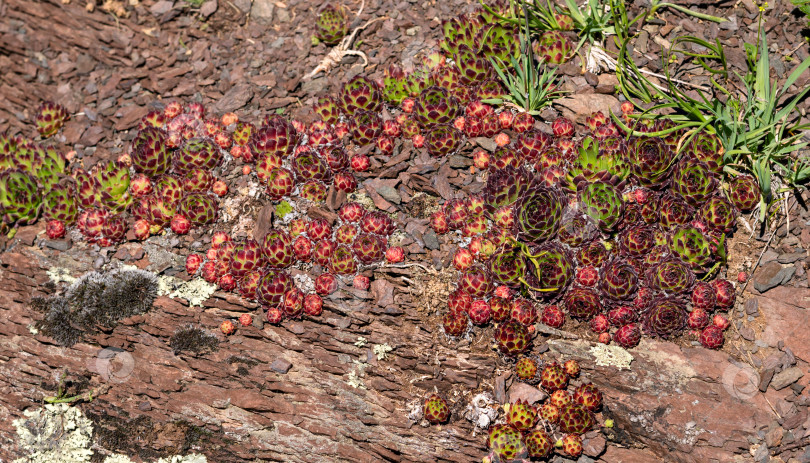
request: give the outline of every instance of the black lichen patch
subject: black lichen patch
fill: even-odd
[[[101,409],[97,403],[93,410],[86,410],[85,415],[93,422],[94,432],[94,444],[108,452],[95,452],[92,463],[101,463],[107,453],[119,453],[139,458],[144,461],[153,461],[175,455],[193,453],[205,453],[210,461],[225,462],[243,461],[227,450],[235,443],[232,439],[227,438],[221,429],[210,430],[182,420],[159,422],[144,415],[134,418],[120,408],[107,404]]]
[[[196,355],[200,355],[206,353],[217,350],[219,341],[215,335],[200,327],[192,325],[186,325],[175,332],[170,339],[169,345],[173,350],[176,356],[182,352],[190,352]]]
[[[62,294],[46,298],[36,297],[31,300],[30,304],[33,309],[44,312],[45,317],[35,325],[45,335],[51,337],[60,345],[71,346],[83,339],[87,335],[91,335],[101,330],[112,330],[121,319],[144,313],[151,308],[157,295],[158,281],[154,274],[140,270],[123,270],[119,269],[107,273],[89,272],[77,280]]]
[[[239,363],[250,366],[254,366],[260,363],[259,361],[255,359],[242,356],[235,356],[233,355],[226,359],[226,363],[230,364]]]

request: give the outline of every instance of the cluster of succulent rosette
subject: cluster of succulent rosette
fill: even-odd
[[[490,427],[487,442],[491,452],[483,461],[487,463],[492,462],[524,461],[528,459],[545,459],[552,456],[556,447],[561,454],[571,458],[578,458],[582,453],[582,435],[597,428],[602,419],[599,413],[602,409],[603,395],[595,385],[580,378],[580,365],[574,360],[569,360],[561,365],[555,361],[542,365],[535,357],[525,356],[519,359],[514,367],[517,380],[540,387],[547,394],[542,401],[531,404],[521,400],[505,404],[501,421]],[[448,421],[451,413],[446,400],[437,394],[430,394],[423,403],[423,417],[431,424],[438,425]],[[604,420],[604,427],[612,427],[612,420]]]
[[[150,112],[142,121],[130,154],[124,154],[116,160],[101,162],[87,169],[78,166],[68,170],[68,158],[54,147],[28,141],[18,136],[0,135],[0,191],[0,207],[3,211],[4,225],[14,231],[17,226],[32,223],[41,216],[47,221],[46,232],[49,239],[60,239],[74,225],[87,241],[107,246],[124,241],[133,218],[135,238],[144,239],[170,223],[176,233],[187,233],[191,225],[212,223],[216,219],[217,201],[210,191],[222,197],[228,190],[224,182],[215,180],[211,172],[221,163],[224,154],[206,133],[205,127],[216,125],[219,121],[202,121],[204,107],[193,103],[185,114],[180,103],[170,103],[163,112]],[[57,133],[68,113],[58,104],[44,103],[36,119],[40,135],[50,137]]]
[[[129,151],[116,160],[98,164],[86,170],[78,167],[68,172],[68,158],[53,147],[8,135],[0,135],[0,182],[3,186],[0,201],[4,229],[16,230],[16,226],[32,223],[42,216],[47,220],[47,233],[50,239],[60,239],[74,224],[88,241],[107,246],[124,240],[128,229],[132,228],[136,239],[145,239],[168,228],[178,234],[187,234],[192,227],[213,224],[217,218],[220,198],[228,193],[227,184],[214,175],[230,157],[241,160],[246,176],[255,169],[255,175],[265,186],[269,199],[277,200],[294,195],[306,200],[320,202],[325,200],[329,181],[339,190],[349,193],[356,189],[357,182],[350,170],[363,171],[369,168],[369,158],[363,155],[349,159],[342,146],[341,134],[322,122],[312,124],[308,131],[299,121],[288,121],[280,116],[267,116],[259,127],[240,120],[236,114],[228,113],[219,118],[206,117],[206,109],[199,102],[184,106],[178,102],[169,102],[162,110],[151,111],[142,119]],[[55,135],[67,117],[67,111],[58,104],[44,103],[37,118],[38,128],[43,137]]]
[[[679,335],[688,325],[706,347],[718,348],[723,343],[724,316],[708,322],[712,311],[729,309],[734,303],[734,285],[724,280],[697,283],[715,276],[725,257],[725,236],[733,230],[738,212],[754,209],[760,192],[753,177],[739,177],[721,186],[723,149],[718,138],[706,132],[685,134],[677,131],[664,138],[627,135],[604,114],[596,112],[585,120],[590,133],[577,138],[574,123],[561,117],[552,124],[553,135],[535,130],[532,117],[502,107],[499,112],[481,101],[497,96],[488,57],[502,59],[516,52],[516,31],[491,20],[483,10],[444,23],[445,38],[442,47],[455,64],[448,66],[439,63],[431,73],[438,85],[424,89],[414,102],[412,120],[424,121],[422,107],[432,123],[450,125],[469,136],[494,136],[498,148],[493,152],[478,150],[472,154],[474,166],[487,174],[485,187],[480,192],[446,202],[430,221],[438,235],[457,231],[471,242],[458,250],[452,263],[462,272],[443,320],[445,332],[452,337],[463,336],[470,327],[496,323],[495,340],[502,353],[513,357],[529,349],[536,321],[558,329],[568,317],[587,322],[603,343],[613,340],[624,347],[635,347],[643,333],[664,338]],[[535,45],[543,62],[559,63],[570,43],[548,51],[552,34],[565,44],[565,37],[561,31],[551,31]],[[624,120],[638,132],[655,132],[669,127],[668,122],[632,122],[633,105],[627,101],[622,108]],[[404,85],[428,73],[416,71],[406,77],[400,75],[393,79]],[[460,74],[459,85],[447,85],[446,74]],[[478,87],[469,87],[469,76],[479,79]],[[486,130],[469,132],[467,128],[480,126]],[[438,156],[453,151],[431,151]],[[407,112],[408,97],[401,102]],[[442,139],[459,140],[461,135]]]
[[[0,213],[2,220],[0,227],[4,232],[14,233],[17,227],[35,222],[42,215],[49,219],[66,220],[75,220],[77,213],[73,191],[67,191],[64,180],[68,162],[65,155],[52,147],[30,141],[20,137],[0,133]]]
[[[553,122],[553,136],[539,131],[527,131],[492,154],[480,150],[473,154],[474,164],[488,175],[482,192],[449,201],[430,220],[435,231],[440,234],[457,231],[471,242],[457,251],[452,262],[461,273],[443,322],[446,334],[455,337],[465,334],[470,324],[480,326],[496,322],[495,340],[502,354],[513,357],[529,349],[534,325],[538,320],[554,329],[562,327],[567,317],[587,323],[601,343],[615,342],[626,348],[637,346],[642,334],[669,339],[690,328],[705,347],[720,348],[728,319],[718,314],[710,321],[712,313],[733,308],[736,288],[727,280],[702,281],[715,277],[725,257],[727,234],[733,230],[738,212],[752,210],[759,201],[759,187],[751,177],[739,177],[721,188],[722,147],[714,135],[698,132],[680,152],[676,149],[684,134],[661,138],[642,136],[627,137],[600,112],[586,118],[590,133],[577,139],[573,123],[563,117]],[[636,126],[639,131],[660,130],[662,126]],[[633,105],[625,104],[623,111],[630,114]]]
[[[392,220],[386,213],[369,211],[358,202],[348,202],[339,209],[337,222],[331,224],[325,219],[306,220],[302,218],[290,220],[288,229],[272,229],[259,241],[248,239],[238,242],[234,241],[224,232],[214,232],[210,249],[204,255],[189,254],[186,259],[186,270],[189,275],[199,275],[208,283],[216,283],[221,290],[234,292],[246,299],[260,303],[270,323],[278,324],[287,319],[299,319],[304,315],[312,317],[319,316],[323,308],[323,298],[337,291],[340,278],[350,278],[354,287],[364,291],[369,289],[370,279],[359,272],[365,267],[387,262],[391,264],[402,262],[406,256],[402,247],[388,245],[388,241],[395,228]],[[313,291],[308,295],[299,289],[290,273],[292,267],[311,270],[319,274],[314,278]],[[233,330],[222,330],[229,335]]]

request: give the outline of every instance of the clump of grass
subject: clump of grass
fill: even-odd
[[[792,190],[804,186],[810,179],[810,163],[806,157],[797,156],[797,152],[809,144],[801,139],[810,124],[801,124],[797,106],[807,95],[810,88],[806,87],[790,98],[786,92],[810,66],[810,57],[799,64],[781,87],[771,83],[770,61],[766,36],[762,26],[761,13],[757,45],[745,44],[748,71],[743,75],[729,71],[723,47],[719,40],[711,42],[692,36],[677,37],[662,55],[663,85],[656,85],[643,75],[627,52],[633,38],[628,32],[629,26],[622,2],[613,2],[621,6],[614,10],[615,21],[628,27],[617,27],[617,42],[620,46],[616,70],[621,89],[627,99],[652,104],[641,114],[633,116],[640,122],[658,119],[670,120],[665,129],[652,132],[644,130],[643,135],[664,137],[674,134],[684,134],[679,146],[686,147],[695,135],[704,132],[717,136],[723,146],[723,172],[730,177],[746,174],[755,176],[761,190],[760,221],[764,221],[773,202]],[[686,60],[701,66],[710,76],[711,89],[692,88],[695,93],[685,91],[673,74],[673,64]],[[632,135],[640,135],[635,124],[626,124],[614,114],[614,121]]]

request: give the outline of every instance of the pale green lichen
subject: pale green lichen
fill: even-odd
[[[93,426],[91,421],[82,414],[80,409],[65,403],[47,404],[42,408],[23,411],[24,417],[13,422],[17,435],[16,443],[27,456],[14,460],[13,463],[84,463],[90,461],[94,453],[91,448],[92,444]],[[207,463],[207,458],[200,454],[190,454],[183,456],[173,456],[159,459],[154,463]],[[114,454],[104,458],[104,463],[134,463],[126,455]]]
[[[217,286],[209,283],[202,279],[198,278],[188,281],[184,281],[174,277],[168,276],[160,276],[158,283],[158,295],[173,298],[181,298],[187,300],[190,307],[201,306],[203,302],[210,298],[213,293],[217,290]]]
[[[364,376],[364,370],[368,365],[362,361],[354,360],[352,362],[357,368],[348,374],[347,384],[348,384],[354,388],[366,389],[366,388],[361,378]]]
[[[377,360],[383,360],[387,358],[389,351],[390,353],[393,349],[391,346],[387,344],[374,345],[372,349],[373,353],[377,356]]]
[[[362,337],[358,337],[356,342],[353,344],[357,347],[362,347],[366,345],[367,344],[367,340],[366,338],[361,336]]]
[[[40,409],[30,409],[23,412],[26,417],[13,421],[18,436],[17,444],[28,456],[15,460],[14,463],[81,463],[90,461],[93,451],[89,449],[91,444],[92,428],[92,422],[81,414],[80,410],[67,404],[48,404]]]
[[[282,201],[278,203],[275,209],[275,212],[278,217],[282,219],[289,213],[293,212],[293,208],[288,201]]]
[[[622,369],[629,369],[630,365],[634,358],[626,349],[615,345],[607,345],[599,343],[593,346],[589,350],[595,359],[596,365],[603,366],[613,366]]]
[[[77,278],[71,276],[69,269],[61,267],[52,267],[46,272],[51,282],[58,284],[64,282],[71,284],[76,281]]]
[[[366,389],[362,381],[358,375],[356,371],[351,371],[348,376],[347,382],[351,387],[355,388]]]

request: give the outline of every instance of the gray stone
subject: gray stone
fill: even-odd
[[[530,385],[522,382],[514,382],[510,387],[508,393],[510,402],[513,403],[519,400],[527,401],[530,404],[534,404],[543,400],[547,397],[546,393],[536,387]]]
[[[596,437],[588,438],[583,443],[583,453],[591,457],[597,457],[605,451],[606,443],[605,439],[598,435]],[[581,457],[578,461],[582,461]]]
[[[397,204],[401,204],[401,197],[398,191],[394,188],[385,185],[381,185],[376,191],[381,196],[385,199],[392,203]]]
[[[323,90],[328,81],[324,78],[317,78],[309,81],[304,82],[301,89],[304,94],[311,95],[316,95],[322,93]]]
[[[506,403],[505,379],[512,373],[508,372],[496,377],[493,394],[496,401],[501,404]]]
[[[778,256],[777,261],[784,264],[793,263],[797,261],[806,257],[808,253],[804,252],[794,252],[782,254]]]
[[[200,11],[201,16],[206,17],[206,18],[212,15],[218,9],[218,4],[217,0],[209,0],[202,4]]]
[[[288,329],[289,331],[297,335],[301,335],[306,331],[301,323],[294,323],[290,325],[289,324]]]
[[[240,84],[234,86],[229,90],[219,99],[215,105],[215,109],[219,113],[233,112],[241,108],[247,104],[253,96],[253,91],[251,85],[247,84]]]
[[[42,246],[50,248],[56,250],[61,251],[65,251],[71,248],[72,242],[69,238],[64,240],[44,240],[41,242]]]
[[[784,353],[782,359],[783,368],[786,368],[795,364],[796,363],[796,359],[795,355],[792,350],[788,347],[782,347]]]
[[[774,369],[770,368],[762,372],[760,379],[759,389],[761,392],[765,392],[770,384],[771,381],[774,375]]]
[[[290,362],[282,358],[278,358],[272,362],[270,366],[271,370],[281,374],[286,374],[290,370],[292,366],[291,362]]]
[[[744,305],[745,311],[748,315],[756,315],[758,312],[758,300],[755,298],[751,298],[746,301]]]
[[[166,0],[161,0],[152,5],[149,9],[152,14],[156,16],[160,16],[171,10],[174,5],[174,2]]]
[[[739,331],[741,336],[745,339],[749,341],[753,341],[755,336],[753,329],[747,326],[743,326]]]
[[[761,264],[763,264],[777,260],[779,256],[777,252],[772,249],[769,249],[764,252],[760,261]]]
[[[284,8],[279,8],[276,13],[278,22],[285,23],[285,22],[289,22],[291,18],[288,10]]]
[[[804,376],[804,374],[799,367],[791,367],[775,375],[772,380],[770,386],[776,390],[780,390],[792,384]]]
[[[439,249],[440,245],[436,233],[430,228],[423,236],[423,241],[426,248],[431,250],[435,250]]]
[[[737,22],[737,17],[738,16],[734,15],[729,16],[727,21],[719,24],[719,29],[723,30],[736,31],[740,28]]]
[[[454,168],[464,168],[469,167],[472,163],[469,157],[465,156],[457,155],[451,155],[448,159],[450,166]]]
[[[780,264],[776,262],[769,262],[758,269],[754,276],[754,288],[761,293],[763,293],[781,284],[792,276],[795,271],[795,267],[794,266],[782,268]]]
[[[774,447],[779,446],[781,442],[784,434],[784,430],[780,427],[777,427],[772,430],[766,435],[766,445],[769,447]]]
[[[754,454],[754,460],[759,463],[760,462],[766,462],[770,459],[768,445],[762,444],[757,449]]]
[[[498,147],[492,138],[478,137],[471,140],[471,141],[485,150],[490,152],[494,152]]]
[[[255,0],[252,5],[250,12],[250,18],[259,22],[265,23],[269,23],[272,19],[275,6],[273,0]]]
[[[796,267],[791,265],[782,269],[779,274],[782,275],[782,279],[780,283],[782,285],[786,285],[793,277],[796,272]]]
[[[234,0],[233,2],[236,7],[241,11],[244,13],[248,13],[251,9],[252,3],[250,0]]]
[[[617,113],[620,111],[620,104],[617,98],[611,95],[597,94],[574,94],[558,100],[555,103],[560,107],[562,107],[561,111],[564,116],[576,121],[582,121],[593,112],[600,111],[604,114]]]

